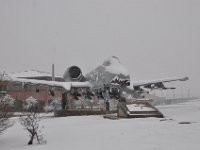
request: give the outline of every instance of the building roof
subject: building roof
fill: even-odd
[[[43,76],[41,77],[46,76],[51,76],[51,74],[49,73],[44,72],[40,71],[32,70],[27,70],[29,71],[25,71],[17,72],[9,73],[10,76],[18,78],[26,77],[30,78],[28,77],[40,77]]]

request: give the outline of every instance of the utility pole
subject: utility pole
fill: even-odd
[[[52,64],[52,81],[55,81],[55,71],[54,64]]]

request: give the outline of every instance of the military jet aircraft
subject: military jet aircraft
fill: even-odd
[[[152,105],[150,99],[146,96],[149,96],[148,92],[149,90],[160,89],[164,90],[171,89],[176,89],[173,87],[166,87],[164,83],[176,81],[185,81],[189,79],[188,77],[184,77],[180,78],[179,77],[171,78],[159,79],[143,81],[131,81],[130,76],[126,68],[120,62],[119,58],[112,56],[105,60],[102,65],[99,66],[90,72],[83,76],[81,69],[77,66],[72,66],[66,69],[62,78],[56,79],[54,71],[54,65],[52,65],[52,77],[44,78],[36,77],[38,78],[16,77],[11,76],[9,79],[9,82],[14,82],[22,84],[23,86],[28,85],[32,85],[36,88],[36,92],[38,92],[40,87],[44,86],[48,88],[51,96],[55,96],[55,90],[62,92],[62,100],[61,102],[63,110],[76,110],[80,111],[83,107],[83,111],[88,105],[92,108],[94,104],[102,109],[101,105],[103,102],[103,110],[110,111],[110,101],[116,101],[117,106],[118,117],[163,117],[162,113],[161,113]],[[134,105],[134,109],[128,109],[133,108]]]
[[[178,78],[171,78],[151,80],[136,82],[130,80],[130,76],[126,68],[121,64],[120,60],[116,56],[112,56],[105,60],[102,65],[99,66],[84,76],[81,70],[78,66],[72,66],[66,69],[63,76],[63,82],[55,81],[54,72],[54,66],[52,73],[52,81],[40,80],[33,79],[17,78],[12,77],[10,80],[14,82],[19,82],[25,84],[31,84],[41,86],[49,86],[51,90],[53,96],[53,88],[57,88],[61,89],[64,93],[69,91],[77,87],[82,88],[88,88],[89,93],[97,95],[105,99],[114,98],[118,99],[122,98],[126,98],[131,95],[131,98],[141,98],[142,93],[147,89],[153,90],[154,89],[174,89],[174,87],[167,87],[163,84],[167,82],[180,81],[185,81],[189,79],[188,77]]]

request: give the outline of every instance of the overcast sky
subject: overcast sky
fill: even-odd
[[[186,76],[190,77],[190,81],[180,84],[186,89],[191,89],[191,94],[196,95],[200,95],[199,85],[200,83],[200,0],[0,0],[0,69],[9,72],[13,72],[34,69],[44,71],[51,72],[51,64],[55,63],[56,69],[56,73],[61,74],[71,65],[79,65],[82,69],[83,73],[87,73],[103,62],[103,60],[110,56],[116,55],[129,71],[133,80],[144,80],[169,77]]]

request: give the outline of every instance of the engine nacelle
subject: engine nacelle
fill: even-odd
[[[84,81],[84,75],[83,77],[82,72],[80,68],[76,66],[72,66],[68,68],[65,72],[63,76],[64,80],[68,82],[72,82],[70,81],[75,82],[80,82]]]

